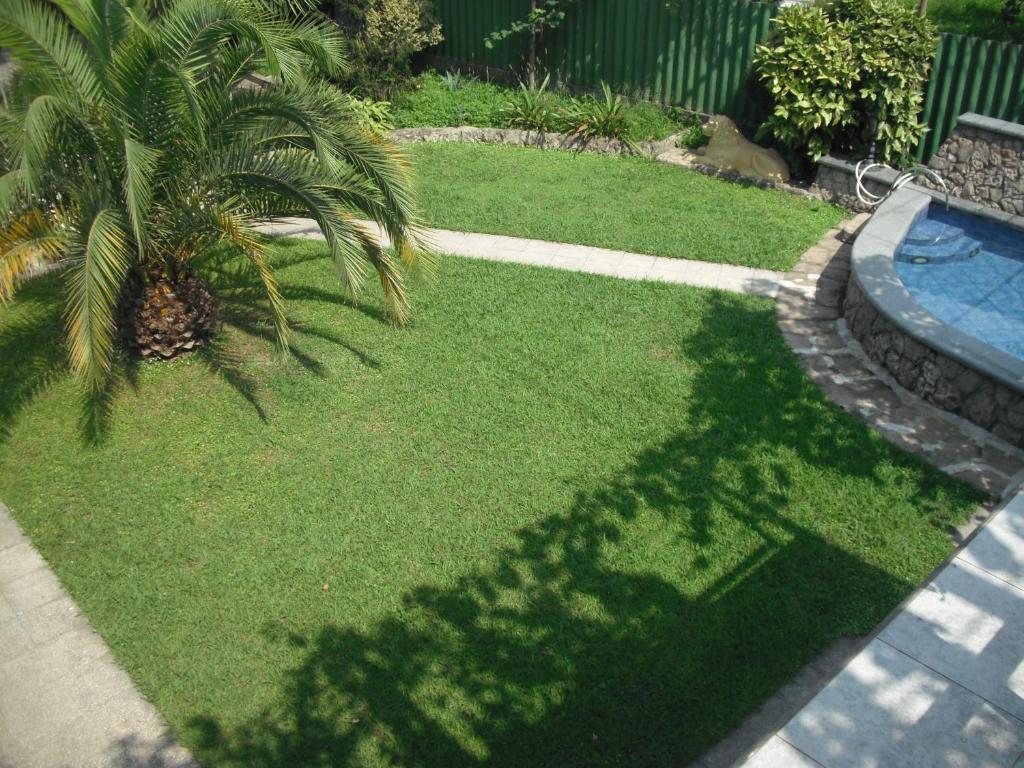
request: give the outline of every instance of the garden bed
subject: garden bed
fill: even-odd
[[[457,71],[443,74],[428,72],[422,74],[395,96],[392,108],[395,128],[452,127],[468,125],[483,128],[507,128],[518,127],[509,122],[508,108],[520,93],[520,89],[493,82],[485,82]],[[668,108],[648,102],[638,101],[623,104],[623,137],[635,141],[662,141],[682,134],[683,139],[693,144],[702,143],[699,116],[678,108]],[[543,97],[550,113],[555,114],[571,109],[573,97],[556,89],[549,89]]]
[[[230,322],[219,351],[132,369],[108,406],[97,446],[82,446],[79,398],[64,374],[58,277],[37,277],[0,316],[0,495],[125,666],[205,766],[284,767],[302,765],[679,765],[695,759],[835,638],[867,633],[952,550],[948,529],[965,519],[978,500],[966,487],[902,453],[822,397],[782,342],[771,301],[683,287],[447,258],[437,279],[419,288],[413,326],[403,331],[383,323],[376,295],[354,305],[338,300],[322,244],[284,242],[275,257],[296,331],[292,356],[275,358],[268,329],[249,303],[249,279],[230,268],[216,271]]]

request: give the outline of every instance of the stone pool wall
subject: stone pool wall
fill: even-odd
[[[831,203],[859,212],[866,212],[873,209],[860,201],[857,195],[855,171],[856,164],[835,156],[827,155],[819,159],[817,173],[811,189],[815,195]],[[865,178],[865,186],[868,191],[879,196],[885,196],[897,176],[897,172],[889,168],[872,170]]]
[[[918,341],[887,319],[868,301],[855,276],[851,273],[843,306],[843,313],[850,332],[870,358],[890,372],[900,385],[939,407],[967,419],[1015,446],[1024,447],[1024,395]]]
[[[965,113],[959,117],[954,131],[928,163],[945,181],[952,196],[1018,216],[1024,216],[1024,126],[971,113]],[[842,158],[826,155],[819,160],[813,191],[823,199],[857,211],[870,210],[858,198],[856,193],[855,164]],[[896,171],[887,168],[873,170],[867,177],[865,185],[869,191],[877,195],[885,195],[897,175]],[[925,176],[918,176],[914,183],[941,192],[940,187]]]
[[[928,165],[943,177],[953,196],[1020,216],[1024,214],[1024,126],[971,113],[960,116],[953,134],[943,143]],[[923,179],[919,182],[934,189],[935,185]]]

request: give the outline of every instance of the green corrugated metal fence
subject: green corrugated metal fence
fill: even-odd
[[[567,18],[559,28],[545,33],[538,49],[541,64],[574,85],[595,88],[603,79],[619,91],[708,113],[724,113],[748,124],[765,116],[753,99],[751,62],[756,43],[766,37],[777,8],[772,4],[733,0],[688,0],[679,14],[668,13],[662,0],[588,0],[570,6]],[[971,111],[1007,120],[1024,121],[1024,46],[945,34],[940,41],[926,95],[923,118],[931,128],[918,150],[918,159],[928,159],[950,133],[959,114]],[[435,7],[445,29],[446,39],[436,52],[445,59],[500,68],[522,66],[528,45],[525,35],[517,35],[487,50],[484,37],[528,13],[529,0],[435,0]]]
[[[591,0],[570,6],[566,20],[555,30],[546,31],[538,49],[541,62],[568,82],[583,87],[597,87],[603,79],[619,91],[666,103],[680,105],[705,112],[725,112],[741,119],[753,116],[747,89],[755,43],[767,34],[775,6],[738,0],[690,0],[679,14],[668,13],[662,0]],[[488,33],[526,16],[529,0],[435,0],[435,5],[446,31],[446,40],[437,51],[443,58],[498,67],[520,66],[526,53],[526,35],[519,35],[488,51],[482,42]]]
[[[991,117],[1017,122],[1024,122],[1024,46],[955,35],[942,34],[927,90],[923,119],[931,128],[918,150],[918,159],[923,161],[931,157],[952,130],[959,115],[966,112],[976,112]]]

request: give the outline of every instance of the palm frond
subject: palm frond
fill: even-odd
[[[86,226],[69,244],[68,253],[66,318],[71,365],[74,372],[90,391],[99,391],[108,379],[111,365],[115,325],[114,312],[129,268],[131,256],[126,222],[118,212],[105,207],[85,222]]]
[[[245,224],[246,216],[224,206],[215,213],[217,227],[226,241],[242,250],[256,271],[264,288],[270,307],[275,329],[275,337],[279,346],[286,351],[289,346],[289,329],[283,300],[276,277],[270,267],[266,257],[266,248],[260,235]]]
[[[66,319],[72,368],[93,392],[101,387],[110,369],[115,333],[115,311],[131,268],[171,281],[188,272],[188,262],[220,241],[241,249],[259,276],[282,346],[289,340],[283,298],[255,223],[287,216],[311,216],[323,231],[342,284],[355,294],[373,269],[379,278],[390,315],[404,323],[410,310],[406,276],[430,260],[418,247],[423,238],[406,158],[388,142],[367,136],[358,126],[346,95],[321,77],[346,67],[344,41],[338,27],[317,11],[309,0],[0,0],[0,43],[18,60],[18,76],[0,111],[0,294],[7,297],[40,262],[58,260],[67,268]],[[244,85],[249,76],[270,74],[270,82],[255,91]],[[396,249],[384,248],[379,231],[383,230]],[[371,218],[379,227],[364,227],[362,218]]]
[[[61,122],[79,122],[69,103],[54,95],[41,95],[33,99],[24,115],[23,130],[21,145],[21,162],[22,181],[30,191],[38,191],[42,181],[42,174],[50,156],[50,149],[60,131]],[[84,135],[89,135],[87,130]]]
[[[18,167],[0,176],[0,212],[4,212],[0,219],[5,219],[26,197],[26,188],[23,171]]]
[[[18,62],[35,66],[48,73],[53,84],[63,84],[66,90],[72,89],[86,99],[98,98],[100,91],[100,84],[93,67],[93,61],[87,52],[79,35],[55,8],[34,0],[0,0],[0,48],[8,48]]]
[[[65,236],[55,229],[40,211],[31,211],[10,220],[0,232],[0,302],[10,301],[20,284],[61,259],[65,245]]]
[[[146,227],[146,217],[151,203],[153,191],[153,178],[160,152],[145,146],[131,139],[124,139],[125,174],[124,187],[124,199],[140,256],[142,258],[147,238]]]

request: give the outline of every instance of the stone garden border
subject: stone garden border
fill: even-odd
[[[631,144],[620,140],[601,138],[583,140],[577,135],[526,130],[497,128],[483,128],[468,126],[439,128],[406,128],[389,131],[390,138],[397,143],[440,142],[452,142],[532,147],[547,149],[558,149],[598,154],[631,155],[639,154],[656,159],[674,147],[677,135],[658,142],[638,142]]]

